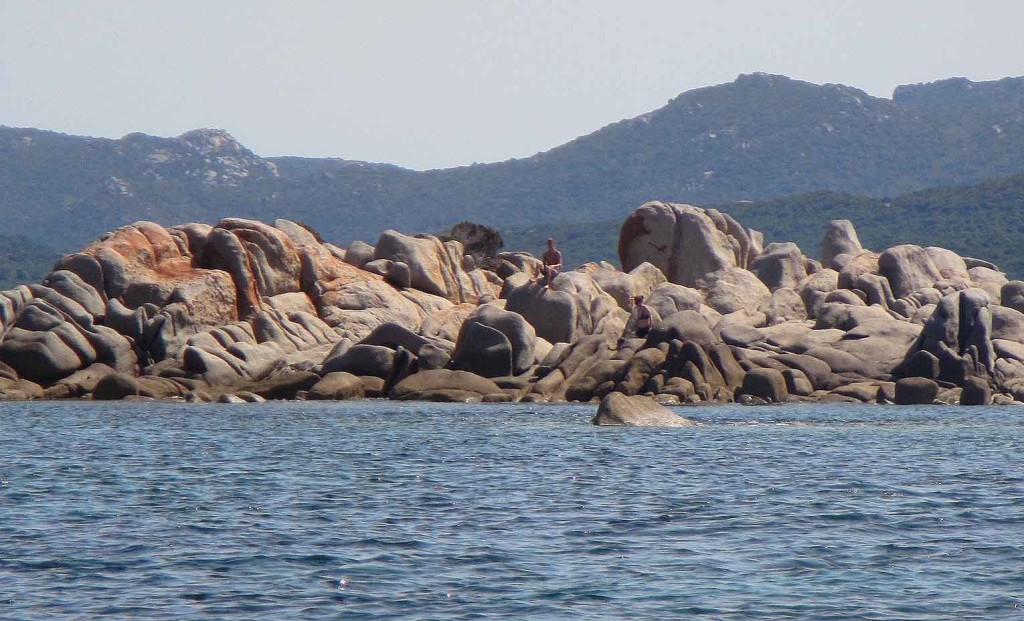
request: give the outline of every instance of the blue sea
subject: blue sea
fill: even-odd
[[[1024,408],[901,407],[834,405],[692,407],[678,410],[707,426],[669,429],[600,428],[589,425],[595,406],[486,404],[460,405],[368,401],[218,405],[64,402],[0,403],[0,619],[268,619],[1024,619]]]

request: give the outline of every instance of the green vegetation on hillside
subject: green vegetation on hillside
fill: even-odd
[[[813,84],[757,73],[726,84],[685,92],[658,110],[613,124],[544,153],[520,160],[420,172],[382,164],[307,158],[260,158],[222,132],[202,129],[171,139],[134,134],[115,140],[76,137],[41,131],[0,127],[0,211],[7,234],[21,234],[66,252],[75,250],[109,230],[142,218],[167,225],[192,221],[214,223],[227,215],[270,221],[281,217],[306,221],[334,243],[345,244],[354,239],[373,241],[382,229],[395,228],[410,233],[444,229],[461,220],[508,226],[617,220],[650,199],[709,204],[767,200],[820,191],[866,196],[895,196],[929,187],[970,183],[1024,172],[1024,77],[975,84],[960,79],[900,88],[893,100],[876,98],[851,87]],[[71,222],[75,225],[54,227],[54,222]]]
[[[61,255],[59,252],[20,236],[0,235],[0,289],[9,289],[23,283],[38,283],[47,275]]]
[[[993,262],[1011,278],[1024,278],[1024,256],[1018,245],[1024,236],[1024,174],[969,186],[938,187],[889,199],[823,192],[805,194],[768,201],[710,205],[730,214],[745,226],[764,232],[766,243],[793,241],[810,257],[818,259],[820,242],[831,219],[852,220],[864,247],[878,251],[902,243],[949,248],[959,254]],[[507,227],[500,230],[509,249],[539,250],[547,236],[556,236],[568,263],[579,264],[589,261],[606,260],[618,264],[616,251],[621,219],[600,222],[545,225],[541,227]]]
[[[241,217],[271,222],[279,217],[305,222],[322,233],[324,240],[341,245],[359,238],[372,243],[388,227],[408,233],[443,230],[464,219],[501,229],[510,247],[539,251],[551,234],[579,260],[614,260],[617,226],[636,206],[653,199],[702,205],[721,205],[746,225],[764,231],[770,240],[793,240],[813,256],[827,220],[838,217],[853,219],[866,245],[877,248],[903,241],[941,245],[996,262],[1014,274],[1024,273],[1016,253],[1021,177],[1024,167],[1024,77],[977,83],[957,79],[898,88],[892,100],[876,98],[848,86],[811,84],[773,75],[753,74],[726,84],[685,92],[658,110],[613,124],[534,157],[491,164],[418,172],[384,164],[308,158],[260,158],[220,130],[196,130],[172,139],[133,134],[118,140],[78,137],[38,130],[0,127],[0,210],[5,234],[22,236],[60,252],[73,252],[108,231],[141,219],[168,225]],[[14,261],[25,266],[44,256],[28,249]],[[15,266],[8,278],[19,280]]]

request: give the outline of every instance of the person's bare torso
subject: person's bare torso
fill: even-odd
[[[653,317],[650,308],[643,303],[636,308],[637,316],[637,327],[651,327]]]

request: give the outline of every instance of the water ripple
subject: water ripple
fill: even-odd
[[[1019,617],[1024,596],[1024,476],[1016,449],[1024,444],[1024,414],[1012,408],[901,408],[811,405],[774,408],[695,408],[684,411],[708,426],[668,430],[595,428],[587,424],[593,407],[363,403],[297,403],[244,406],[74,403],[0,403],[0,618],[21,620],[98,618],[339,619],[622,618],[791,619],[990,619]]]

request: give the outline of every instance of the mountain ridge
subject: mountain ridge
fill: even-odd
[[[725,204],[820,191],[843,192],[877,197],[898,195],[931,187],[975,183],[1024,171],[1024,77],[976,83],[960,78],[896,87],[892,99],[873,97],[856,88],[834,84],[819,85],[765,73],[751,73],[732,82],[686,91],[656,110],[610,124],[557,147],[526,158],[419,172],[393,165],[331,158],[259,157],[222,130],[195,130],[170,139],[133,133],[118,139],[78,137],[43,130],[0,127],[0,211],[11,232],[69,252],[109,230],[142,218],[169,225],[186,221],[213,222],[230,215],[270,221],[282,216],[302,220],[336,243],[373,238],[386,227],[411,232],[441,229],[466,218],[493,225],[615,219],[651,199],[698,204]],[[70,220],[79,225],[55,230],[51,223]]]

